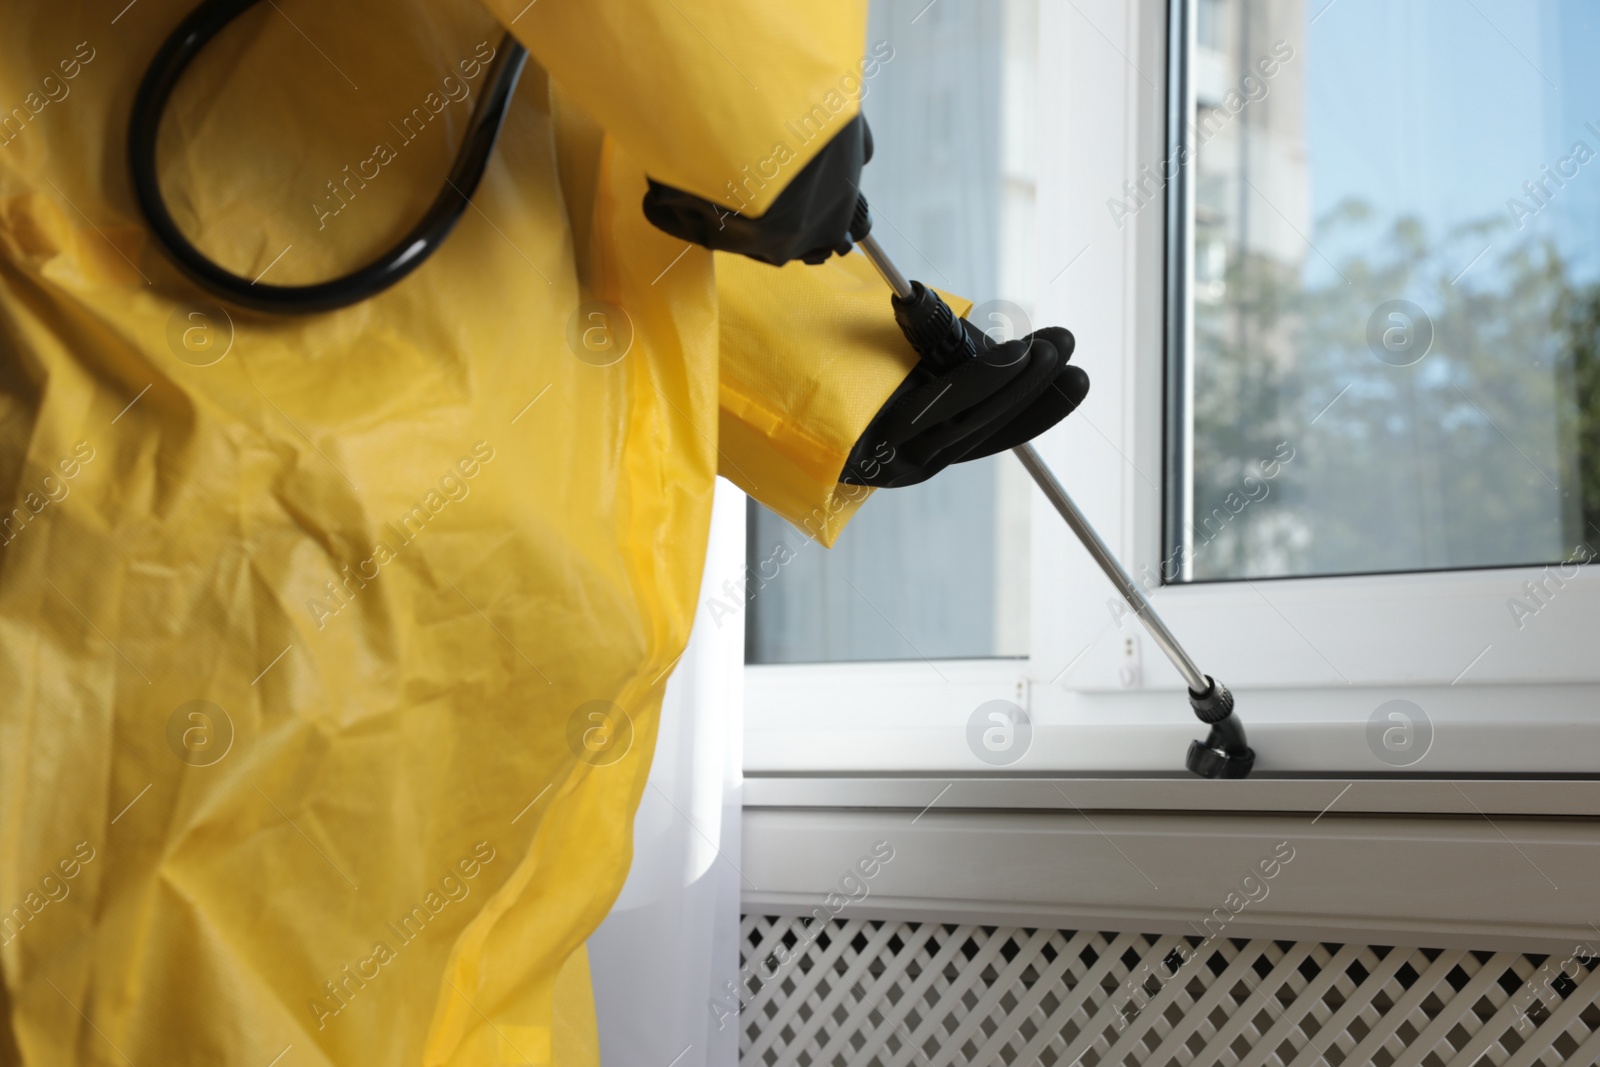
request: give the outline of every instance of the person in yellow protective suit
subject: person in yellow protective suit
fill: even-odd
[[[487,172],[455,234],[409,278],[365,303],[312,317],[269,317],[221,304],[183,277],[154,244],[135,207],[124,162],[128,105],[144,69],[192,0],[15,4],[0,35],[0,504],[0,801],[0,1064],[388,1065],[593,1064],[598,1060],[583,944],[622,886],[664,685],[688,638],[717,472],[829,544],[871,489],[839,482],[846,463],[917,362],[861,256],[777,267],[712,251],[653,226],[642,207],[652,182],[758,219],[858,110],[865,0],[805,6],[754,0],[405,0],[259,4],[239,16],[183,77],[161,130],[161,182],[183,231],[217,262],[257,282],[305,283],[343,274],[401,235],[439,190],[484,72],[508,27],[532,53]]]

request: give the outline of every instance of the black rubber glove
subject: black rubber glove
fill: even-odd
[[[862,167],[872,156],[871,134],[863,117],[856,116],[796,175],[772,159],[763,163],[780,167],[771,179],[749,167],[729,183],[738,191],[741,183],[780,181],[793,177],[769,209],[759,217],[747,217],[734,206],[716,203],[651,179],[643,203],[644,215],[655,227],[687,241],[715,250],[737,253],[778,266],[796,259],[818,265],[834,254],[847,254],[854,248],[849,232],[857,201]]]
[[[903,313],[907,302],[895,299],[897,318],[922,359],[896,390],[858,440],[840,476],[840,482],[886,488],[913,485],[928,479],[951,464],[985,457],[1027,442],[1060,422],[1082,402],[1090,388],[1087,374],[1068,362],[1076,345],[1071,332],[1059,327],[1042,329],[1016,340],[999,344],[966,320],[955,320],[950,327],[963,331],[970,346],[968,357],[949,366],[950,343],[945,338],[944,353],[935,353],[926,333],[909,327]]]

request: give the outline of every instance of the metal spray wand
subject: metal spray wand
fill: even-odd
[[[1012,450],[1039,487],[1138,617],[1144,628],[1183,677],[1195,715],[1211,728],[1207,739],[1191,742],[1186,761],[1189,770],[1204,778],[1245,778],[1253,767],[1254,754],[1246,742],[1243,726],[1235,713],[1232,694],[1224,685],[1202,672],[1164,622],[1137,583],[1128,574],[1030,442],[1023,443]],[[852,238],[891,288],[908,336],[921,357],[946,368],[978,354],[965,330],[948,329],[954,314],[936,293],[906,279],[871,233],[871,216],[864,197],[858,200]]]

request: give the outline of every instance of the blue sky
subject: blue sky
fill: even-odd
[[[1360,197],[1377,206],[1381,224],[1407,212],[1421,216],[1435,237],[1454,224],[1495,214],[1510,220],[1506,204],[1545,163],[1553,167],[1580,138],[1600,155],[1600,138],[1583,128],[1586,120],[1600,128],[1600,5],[1588,0],[1402,0],[1308,0],[1307,71],[1307,127],[1314,217],[1320,217],[1346,197]],[[1589,278],[1600,265],[1600,160],[1590,162],[1517,237],[1534,230],[1553,235]],[[1314,255],[1307,259],[1308,281],[1321,281],[1327,265]],[[1511,230],[1494,240],[1496,249],[1510,243]],[[1338,248],[1320,245],[1337,262]]]

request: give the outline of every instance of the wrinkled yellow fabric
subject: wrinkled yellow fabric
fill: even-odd
[[[848,121],[826,95],[860,69],[864,1],[803,8],[760,0],[500,3],[277,0],[246,12],[203,55],[178,89],[161,135],[164,188],[180,224],[211,256],[246,277],[301,283],[345,272],[403,233],[438,191],[502,30],[511,23],[533,53],[482,187],[446,245],[404,283],[364,304],[327,315],[278,319],[215,307],[154,249],[130,199],[123,138],[133,87],[189,0],[63,1],[8,9],[0,57],[0,523],[0,1062],[57,1065],[594,1064],[596,1043],[582,945],[621,889],[665,683],[688,638],[718,465],[795,519],[834,506],[834,466],[910,361],[858,264],[820,273],[742,270],[648,227],[639,208],[647,172],[714,196],[802,114]],[[608,308],[597,347],[587,341],[595,301]],[[770,203],[786,174],[745,195]],[[803,386],[862,368],[857,382]]]
[[[873,490],[837,482],[851,451],[865,427],[916,362],[891,315],[884,315],[886,286],[864,255],[836,258],[814,267],[797,262],[778,268],[741,257],[718,254],[717,275],[722,351],[740,355],[723,360],[720,382],[720,473],[815,539],[829,546]],[[966,316],[971,301],[940,291],[957,315]],[[797,359],[792,348],[796,341],[809,347],[807,358]]]
[[[865,0],[843,0],[816,12],[808,5],[747,0],[587,0],[583,3],[529,3],[525,0],[490,0],[490,4],[551,74],[657,180],[760,216],[793,177],[857,111],[863,73],[872,69],[864,58]]]

